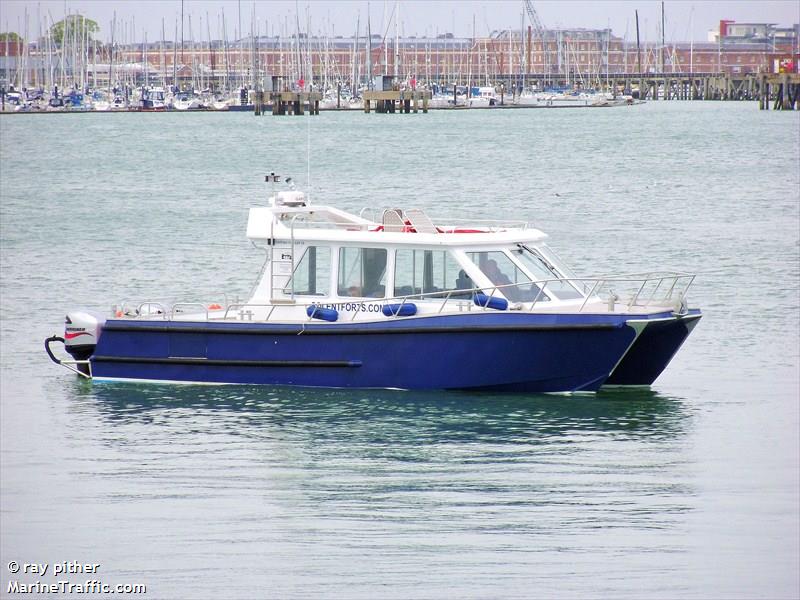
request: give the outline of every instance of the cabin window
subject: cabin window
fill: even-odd
[[[546,301],[550,298],[541,291],[540,287],[531,282],[530,278],[513,262],[505,252],[499,251],[490,251],[486,252],[467,252],[468,257],[479,266],[481,270],[502,295],[514,302]],[[492,287],[486,292],[491,293]]]
[[[546,286],[546,291],[557,298],[563,300],[581,298],[584,296],[570,283],[563,280],[563,276],[558,273],[555,269],[545,258],[535,251],[525,246],[520,246],[511,252],[513,253],[532,274],[536,280],[549,280]]]
[[[395,271],[394,296],[401,296],[431,293],[473,288],[474,285],[451,254],[446,251],[414,249],[402,249],[396,251],[395,260]]]
[[[381,298],[385,297],[387,249],[342,247],[339,252],[338,291],[338,296],[347,296],[371,298]]]
[[[286,293],[293,293],[299,295],[328,295],[331,269],[331,255],[330,248],[325,246],[309,246],[305,250],[294,271],[292,279],[285,289]]]

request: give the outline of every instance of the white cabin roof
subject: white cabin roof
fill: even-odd
[[[395,208],[384,212],[384,222],[377,222],[328,206],[307,205],[299,192],[283,193],[271,199],[272,206],[250,208],[247,229],[247,237],[252,240],[291,240],[306,242],[325,242],[339,244],[359,244],[371,246],[439,246],[469,248],[479,246],[493,246],[520,243],[534,244],[547,239],[546,234],[522,221],[511,223],[481,221],[458,223],[429,219],[420,209],[408,209],[399,213]],[[281,195],[290,199],[288,204],[282,203]],[[402,221],[397,217],[402,213]]]

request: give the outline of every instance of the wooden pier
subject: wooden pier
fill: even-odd
[[[319,115],[319,104],[322,97],[321,93],[317,92],[301,92],[281,91],[269,93],[270,104],[264,102],[266,92],[258,92],[256,95],[255,110],[255,115],[258,116],[265,114],[271,110],[272,115],[303,115],[307,109],[310,115]]]
[[[737,74],[715,73],[644,73],[640,74],[609,74],[589,81],[585,87],[602,91],[621,91],[643,100],[667,100],[758,101],[762,109],[772,108],[778,110],[799,110],[800,73],[757,73]],[[536,83],[540,88],[555,84],[568,87],[568,81],[537,74],[525,76],[526,83]],[[519,85],[518,78],[505,78],[507,90]]]
[[[763,110],[769,110],[771,101],[773,101],[773,110],[800,110],[800,74],[782,73],[784,74],[765,74],[760,76],[758,84],[759,94],[759,108]]]
[[[632,86],[637,85],[639,90],[639,98],[645,100],[758,100],[761,109],[768,109],[771,101],[776,110],[791,110],[800,109],[798,105],[798,90],[800,90],[800,74],[750,74],[741,76],[719,75],[688,76],[684,75],[672,76],[632,78],[620,83]]]
[[[420,105],[423,113],[428,113],[428,103],[432,95],[429,90],[412,90],[408,89],[405,90],[367,91],[363,92],[364,113],[370,113],[372,109],[379,113],[418,113]]]

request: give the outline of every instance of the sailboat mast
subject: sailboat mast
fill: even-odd
[[[399,77],[399,0],[396,0],[395,9],[395,45],[394,68],[394,77],[397,78]]]
[[[665,20],[664,3],[662,0],[661,5],[661,46],[660,53],[661,73],[665,73],[665,58],[664,54],[665,48]]]
[[[175,43],[173,43],[173,76],[172,85],[175,90],[177,90],[177,49],[178,45],[177,43],[178,33],[178,27],[176,19],[175,28]]]
[[[693,27],[693,7],[690,13],[690,71],[689,71],[691,75],[693,72],[693,34],[694,36]]]
[[[640,35],[638,14],[638,10],[635,10],[636,28],[637,52],[637,63],[638,73],[641,78],[642,72],[641,56],[640,39]]]
[[[115,40],[116,20],[116,11],[114,11],[113,16],[112,23],[110,55],[109,69],[108,82],[108,91],[110,96],[112,89],[113,74],[114,54]]]
[[[164,51],[165,29],[165,22],[162,16],[162,31],[161,40],[159,43],[159,68],[162,80],[161,83],[162,87],[166,88],[166,71]]]
[[[351,84],[351,93],[353,97],[357,97],[357,89],[358,85],[357,76],[358,48],[358,42],[360,26],[360,15],[357,18],[357,25],[353,43],[353,47],[351,63],[351,78],[350,76]]]
[[[236,55],[237,59],[236,63],[237,67],[237,75],[240,79],[241,87],[245,87],[244,72],[242,62],[243,59],[242,54],[243,49],[242,44],[243,35],[242,31],[241,14],[241,0],[238,0],[238,29],[235,36],[235,40],[237,51]]]
[[[366,59],[367,65],[366,81],[368,90],[372,90],[372,69],[371,46],[371,28],[369,7],[369,3],[367,3],[367,43],[366,45],[367,55]]]
[[[206,13],[207,37],[208,41],[210,76],[210,85],[214,91],[217,89],[217,81],[215,77],[216,71],[215,57],[210,32],[210,22],[208,12]]]

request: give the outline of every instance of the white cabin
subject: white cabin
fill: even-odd
[[[421,209],[386,209],[378,219],[370,219],[327,206],[312,206],[300,191],[283,191],[270,199],[270,206],[250,208],[247,237],[268,250],[268,260],[247,304],[250,311],[262,312],[257,307],[267,307],[271,316],[277,307],[318,305],[334,307],[349,320],[384,318],[380,311],[386,303],[413,302],[420,314],[481,309],[472,303],[477,292],[507,302],[509,309],[548,312],[634,311],[642,292],[628,305],[618,303],[619,296],[601,297],[606,281],[576,278],[545,243],[548,235],[524,222],[435,222]],[[651,287],[656,287],[652,300],[660,292],[669,292],[663,300],[669,307],[674,304],[672,296],[689,285],[678,282],[685,275],[672,273],[654,276]],[[625,286],[617,279],[616,290]],[[643,282],[640,274],[635,286]],[[646,309],[652,311],[652,301]]]

